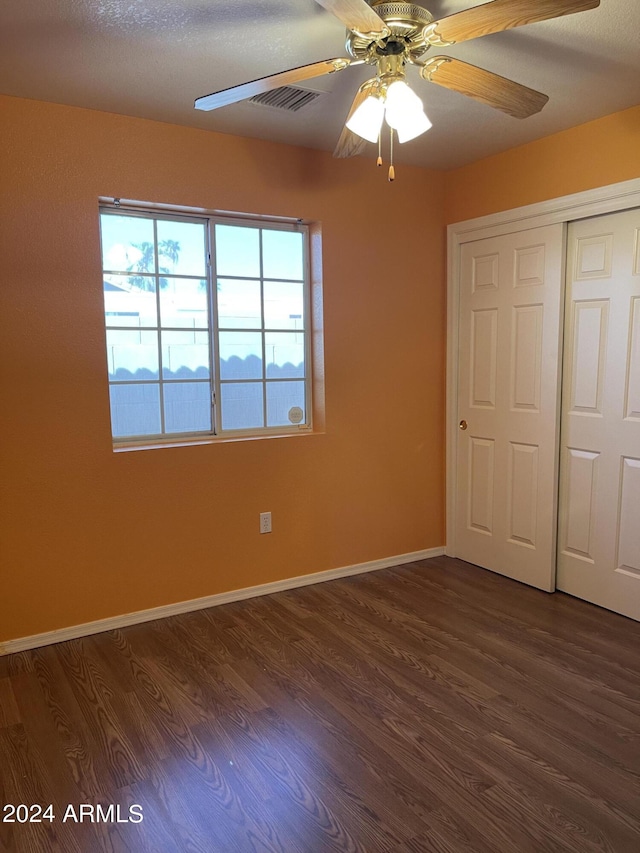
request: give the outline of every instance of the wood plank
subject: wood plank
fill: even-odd
[[[17,706],[11,681],[9,678],[0,678],[0,729],[9,727],[17,724],[21,722],[19,710]]]

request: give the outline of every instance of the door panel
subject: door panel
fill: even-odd
[[[558,569],[557,588],[640,621],[640,210],[632,210],[572,223],[569,228],[566,297],[566,331],[564,376],[570,387],[563,397],[562,415]]]
[[[510,442],[509,476],[508,480],[509,490],[509,516],[508,541],[522,544],[535,548],[536,540],[538,490],[539,448],[534,445],[527,445]]]
[[[580,301],[576,300],[571,307],[573,312],[573,342],[571,384],[571,411],[600,416],[601,407],[608,324],[608,300]]]
[[[513,311],[511,357],[511,409],[539,412],[540,400],[542,353],[542,340],[544,305],[538,304],[514,306]]]
[[[617,568],[621,571],[631,572],[640,576],[640,524],[638,524],[638,509],[640,505],[640,459],[623,458],[622,463],[622,469],[619,524],[617,545],[618,551]]]
[[[493,527],[494,458],[494,444],[493,440],[472,437],[469,443],[470,462],[468,468],[469,472],[468,493],[468,528],[491,535]]]
[[[625,417],[640,420],[640,297],[633,297],[631,313],[631,331],[629,339],[625,399]],[[640,270],[634,274],[640,275]]]
[[[557,459],[559,349],[564,227],[560,224],[464,244],[461,248],[460,314],[460,344],[458,386],[458,417],[468,423],[468,429],[459,431],[457,453],[456,556],[546,590],[554,589],[555,563],[555,490]]]
[[[470,407],[495,408],[496,373],[497,359],[497,309],[485,309],[472,311],[472,329],[471,387]]]
[[[567,447],[563,475],[566,491],[565,495],[566,521],[560,540],[563,552],[593,563],[592,537],[595,528],[594,517],[597,483],[597,468],[600,454]]]

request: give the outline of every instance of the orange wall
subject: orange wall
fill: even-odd
[[[449,172],[446,178],[446,222],[452,223],[639,177],[640,173],[640,106],[631,108],[507,151]]]
[[[444,275],[443,174],[402,166],[391,186],[369,158],[337,162],[328,154],[93,111],[4,97],[0,98],[1,294],[0,334],[3,562],[0,595],[0,642],[141,609],[436,546],[443,545]],[[298,437],[113,453],[110,434],[97,211],[99,195],[207,208],[301,217],[321,223],[323,236],[326,394],[326,433]],[[273,512],[274,533],[258,535],[258,513]]]

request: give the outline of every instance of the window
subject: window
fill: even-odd
[[[294,432],[310,426],[308,235],[306,226],[277,222],[236,220],[212,216],[196,217],[106,207],[100,210],[107,354],[113,441],[124,443],[152,438]]]

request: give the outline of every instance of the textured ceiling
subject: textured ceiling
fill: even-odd
[[[192,108],[197,96],[300,65],[344,54],[345,31],[341,23],[312,0],[49,0],[8,0],[0,7],[0,93],[67,104],[333,151],[357,86],[372,73],[368,67],[357,67],[300,85],[324,94],[296,114],[241,102],[206,114]],[[471,41],[437,53],[448,53],[548,94],[551,98],[541,113],[524,120],[514,119],[459,94],[422,81],[413,68],[409,70],[409,81],[421,96],[434,126],[427,134],[397,149],[397,161],[435,168],[450,168],[640,103],[640,0],[602,0],[600,8]],[[425,0],[424,4],[436,18],[479,4],[478,0]]]

